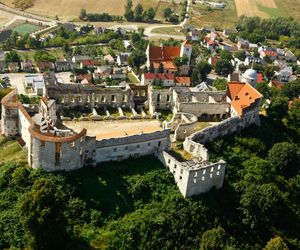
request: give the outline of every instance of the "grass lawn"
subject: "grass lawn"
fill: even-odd
[[[64,56],[64,53],[62,49],[56,48],[54,49],[43,49],[43,51],[47,51],[50,54],[57,58],[60,58]],[[19,52],[19,53],[21,57],[21,59],[29,59],[33,61],[35,60],[33,58],[36,51],[32,50],[27,50],[29,51],[25,51]]]
[[[235,23],[238,19],[234,0],[226,0],[227,4],[225,8],[222,10],[220,10],[208,8],[208,5],[200,4],[192,4],[191,6],[190,17],[189,23],[197,27],[208,26],[212,26],[216,28],[221,30],[224,28],[233,28],[235,25]]]
[[[171,155],[176,159],[181,162],[186,161],[188,161],[193,159],[196,158],[191,155],[191,154],[184,150],[183,149],[181,146],[179,147],[174,144],[172,144],[171,149],[169,152],[170,154]]]
[[[127,76],[127,77],[130,82],[135,84],[140,83],[139,79],[136,78],[132,73],[128,73]]]
[[[153,33],[164,34],[174,35],[178,35],[178,36],[180,35],[185,36],[183,35],[185,34],[180,31],[180,27],[160,27],[162,28],[157,28],[152,30]]]
[[[212,125],[210,122],[198,122],[195,129],[197,130],[195,131],[200,131],[201,130]]]
[[[0,137],[0,163],[11,161],[19,162],[23,162],[26,161],[27,163],[27,150],[22,149],[16,140],[9,140],[3,137]]]
[[[165,110],[157,110],[157,112],[161,113],[160,120],[160,121],[164,122],[162,121],[171,121],[172,117],[173,117],[173,113],[171,111]]]
[[[18,25],[12,29],[14,31],[22,35],[27,33],[30,34],[38,30],[42,29],[42,27],[40,26],[35,25],[27,23],[22,24]]]

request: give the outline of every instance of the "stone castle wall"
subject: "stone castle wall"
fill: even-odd
[[[166,129],[166,130],[129,136],[121,138],[113,138],[98,140],[90,137],[87,141],[86,154],[87,159],[90,163],[94,165],[98,163],[109,161],[121,161],[127,159],[131,157],[136,158],[141,156],[155,154],[164,150],[168,150],[170,145],[170,130]]]

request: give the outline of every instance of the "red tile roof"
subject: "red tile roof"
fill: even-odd
[[[266,56],[277,57],[278,55],[278,53],[274,51],[265,50],[265,51],[260,52],[262,53]]]
[[[263,74],[261,73],[257,73],[257,83],[259,83],[263,82]]]
[[[248,83],[234,82],[229,82],[228,85],[228,90],[227,92],[228,96],[231,100],[231,105],[235,110],[239,116],[242,116],[245,110],[246,109],[250,107],[253,103],[262,98],[262,95],[253,87],[249,84]]]
[[[172,63],[174,62],[170,61],[161,61],[159,62],[154,62],[153,65],[155,69],[158,69],[160,64],[161,62],[162,64],[164,69],[174,69],[174,70],[178,68]]]
[[[190,86],[191,84],[191,78],[189,77],[181,76],[177,76],[179,77],[175,77],[175,83],[179,85]]]
[[[170,73],[167,74],[163,73],[154,74],[156,73],[145,73],[144,76],[145,79],[150,80],[154,80],[155,78],[163,80],[174,80],[174,74]]]
[[[175,58],[180,56],[180,52],[181,48],[179,47],[163,46],[165,47],[151,46],[149,48],[149,57],[150,61],[161,61],[172,60]]]

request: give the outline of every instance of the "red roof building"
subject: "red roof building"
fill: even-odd
[[[246,112],[253,107],[256,107],[258,102],[260,102],[263,96],[253,87],[249,84],[248,83],[234,82],[230,82],[228,83],[227,94],[228,97],[231,101],[231,106],[232,108],[238,116],[242,117],[245,113]]]

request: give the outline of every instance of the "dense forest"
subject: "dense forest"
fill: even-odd
[[[228,164],[223,188],[195,197],[184,199],[178,190],[170,173],[153,156],[117,163],[107,163],[73,172],[49,173],[32,170],[21,160],[3,162],[0,167],[0,249],[264,249],[300,249],[300,177],[299,166],[300,102],[296,98],[300,93],[300,81],[287,84],[282,90],[270,89],[264,82],[257,87],[272,103],[262,108],[261,127],[249,127],[240,133],[212,141],[207,145],[211,153],[211,160],[224,159]],[[7,144],[7,139],[1,138],[0,143],[0,156]]]

